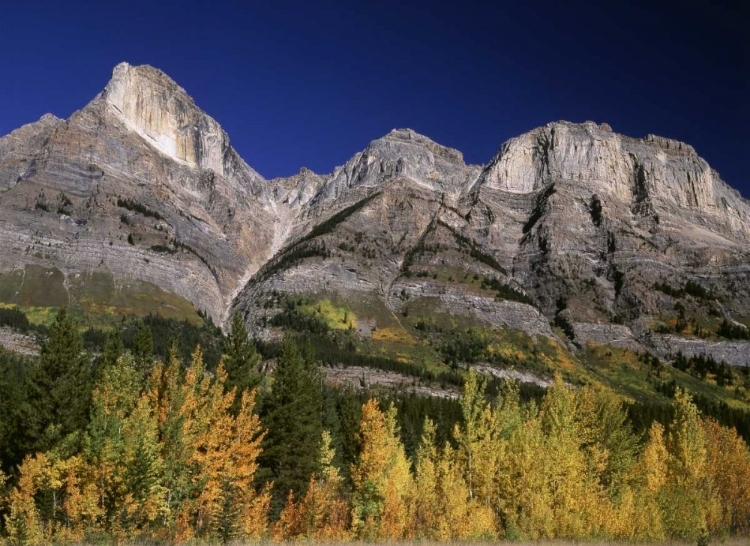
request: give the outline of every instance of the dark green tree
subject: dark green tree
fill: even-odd
[[[32,373],[30,390],[31,404],[35,412],[37,441],[36,449],[45,451],[70,434],[86,428],[91,401],[92,385],[92,369],[88,355],[83,351],[83,341],[75,322],[64,306],[59,311],[50,329],[48,339],[42,344],[40,358],[37,366]]]
[[[102,367],[106,367],[113,366],[124,353],[125,349],[121,334],[118,329],[113,329],[108,334],[103,350],[101,361]]]
[[[231,329],[225,340],[225,355],[223,361],[225,370],[228,376],[225,386],[228,391],[236,387],[238,401],[242,391],[258,386],[260,380],[259,367],[261,359],[254,344],[249,338],[244,322],[239,314],[235,312],[232,322]]]
[[[4,471],[7,476],[16,465],[20,464],[25,454],[31,450],[33,446],[29,433],[33,431],[36,420],[28,399],[29,387],[29,374],[35,364],[31,360],[12,353],[0,346],[0,471]]]
[[[145,321],[138,319],[136,327],[136,332],[133,341],[133,355],[137,369],[145,376],[150,372],[153,362],[153,355],[154,347],[152,334],[151,330]]]
[[[303,358],[299,348],[291,338],[286,338],[283,343],[274,374],[272,386],[263,406],[262,421],[267,434],[264,440],[262,457],[258,459],[264,469],[265,479],[273,481],[272,517],[277,517],[291,490],[297,498],[301,498],[306,492],[310,476],[319,471],[319,457],[322,434],[322,386],[319,372],[314,361]]]

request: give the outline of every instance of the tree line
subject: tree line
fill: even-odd
[[[541,396],[526,400],[515,383],[501,383],[490,389],[484,379],[468,371],[459,401],[419,402],[335,391],[325,386],[312,345],[289,338],[281,344],[272,373],[261,372],[261,358],[238,316],[233,322],[216,369],[206,365],[200,346],[184,359],[175,342],[157,359],[149,328],[138,328],[128,350],[117,332],[111,333],[99,358],[88,357],[73,319],[62,309],[51,328],[38,360],[29,361],[0,352],[0,414],[12,417],[0,419],[0,517],[3,538],[12,544],[96,541],[229,541],[234,539],[333,541],[546,539],[697,540],[750,533],[750,450],[735,430],[703,416],[687,393],[676,390],[668,424],[652,422],[644,435],[634,432],[627,407],[613,391],[594,387],[573,388],[559,379]]]

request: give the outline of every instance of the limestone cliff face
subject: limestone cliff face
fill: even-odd
[[[160,71],[149,66],[132,67],[126,63],[121,63],[114,69],[112,78],[100,97],[120,121],[171,160],[194,169],[208,170],[231,181],[241,182],[243,188],[262,198],[266,197],[266,185],[262,177],[243,162],[229,144],[229,138],[217,122],[199,109],[185,91]]]
[[[0,139],[0,274],[22,269],[30,264],[60,268],[66,275],[78,272],[101,271],[118,278],[146,281],[188,299],[218,321],[242,281],[268,259],[277,220],[265,181],[241,160],[216,122],[195,106],[185,92],[163,73],[151,67],[132,67],[124,63],[115,68],[112,80],[92,102],[65,121],[49,115]]]
[[[422,301],[424,309],[470,315],[478,320],[551,337],[550,320],[568,321],[575,344],[615,333],[635,346],[667,351],[652,330],[674,317],[677,304],[688,314],[750,320],[750,205],[688,145],[661,137],[630,138],[613,132],[607,124],[555,122],[508,141],[485,167],[466,165],[461,154],[409,129],[398,129],[378,139],[328,175],[303,169],[292,177],[266,181],[241,159],[216,121],[199,109],[183,89],[156,68],[123,64],[116,66],[111,80],[96,98],[65,121],[49,115],[0,139],[0,275],[39,266],[59,268],[65,276],[95,272],[147,282],[184,297],[218,321],[238,310],[255,332],[268,334],[264,320],[278,311],[279,299],[268,294],[332,292],[375,304],[395,315]],[[710,298],[676,297],[663,290],[667,284],[677,289],[689,281],[705,289]],[[468,281],[479,276],[506,287],[503,298]],[[735,346],[725,354],[743,358]]]
[[[746,201],[735,191],[728,187],[691,146],[677,141],[651,135],[641,139],[630,138],[614,133],[609,126],[591,123],[577,124],[559,122],[549,124],[506,142],[479,178],[477,185],[496,190],[520,194],[536,193],[551,184],[566,185],[583,195],[587,192],[628,205],[633,213],[642,215],[656,209],[690,219],[700,216],[719,230],[744,240],[750,233],[750,218]]]

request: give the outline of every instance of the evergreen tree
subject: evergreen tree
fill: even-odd
[[[144,321],[139,319],[137,323],[136,331],[133,343],[133,354],[137,368],[139,369],[144,377],[149,376],[153,362],[153,353],[154,349],[152,333],[150,328]]]
[[[9,471],[21,462],[23,458],[32,448],[32,440],[29,436],[35,422],[35,414],[29,403],[29,374],[34,362],[6,351],[0,345],[0,473],[3,469]]]
[[[91,367],[87,356],[83,350],[83,342],[76,325],[66,308],[62,307],[59,311],[53,324],[50,328],[49,337],[42,345],[39,363],[32,375],[32,401],[37,421],[37,448],[41,450],[49,449],[58,441],[69,434],[83,429],[87,426],[89,409],[91,403],[92,381]]]
[[[108,333],[101,359],[101,366],[105,368],[108,367],[113,366],[117,361],[125,352],[124,344],[120,333],[118,329],[113,329]]]
[[[262,420],[267,433],[263,445],[263,452],[259,460],[268,478],[273,481],[272,516],[278,516],[291,490],[296,498],[302,498],[306,493],[310,476],[319,471],[319,457],[322,434],[321,412],[322,404],[321,381],[315,363],[302,357],[298,347],[290,338],[284,340],[274,375],[272,387],[264,404]]]
[[[249,337],[244,323],[239,313],[234,313],[231,329],[225,341],[225,356],[223,361],[227,376],[225,387],[229,390],[236,387],[236,397],[238,400],[242,392],[258,385],[260,377],[258,370],[261,358]]]

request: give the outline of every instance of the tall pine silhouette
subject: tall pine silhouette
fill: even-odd
[[[89,360],[83,349],[83,342],[75,322],[65,308],[61,308],[58,313],[49,333],[49,338],[42,344],[39,362],[32,376],[32,402],[37,418],[36,429],[38,449],[43,450],[49,449],[59,440],[76,431],[82,430],[87,426],[89,409],[91,402],[92,380]]]
[[[278,516],[290,492],[298,499],[305,495],[311,474],[319,472],[319,457],[322,434],[321,414],[322,410],[322,397],[320,376],[312,357],[304,358],[296,344],[288,337],[283,344],[274,375],[272,387],[264,404],[262,421],[267,433],[263,445],[263,453],[259,459],[268,479],[273,481],[272,517]]]
[[[242,392],[258,385],[260,381],[259,366],[261,358],[249,337],[244,322],[237,312],[233,317],[231,329],[225,341],[225,354],[223,362],[227,377],[225,387],[229,390],[236,388],[236,399],[239,400]],[[237,410],[237,402],[232,409]]]

